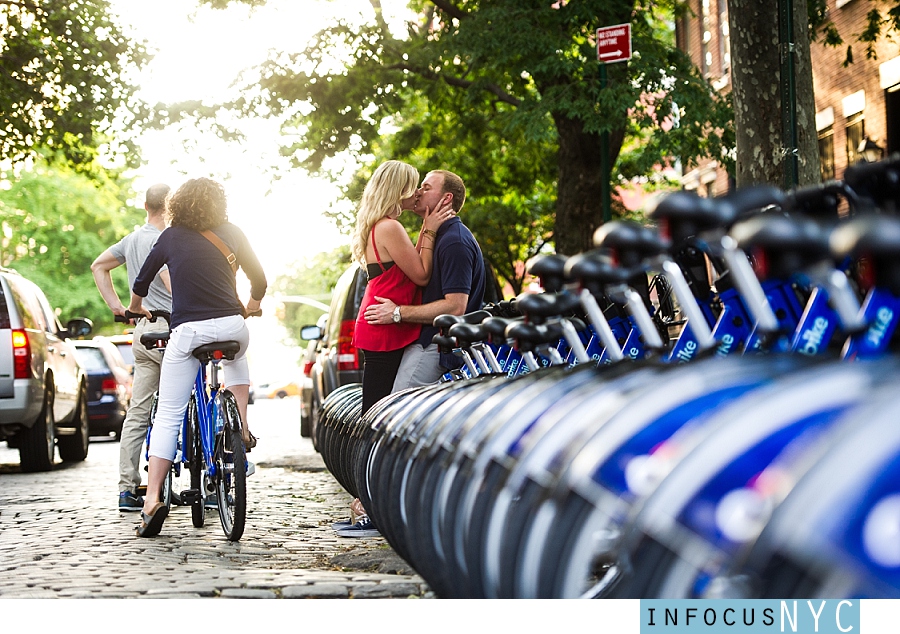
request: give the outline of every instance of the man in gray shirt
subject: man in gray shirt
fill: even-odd
[[[144,501],[136,492],[141,483],[140,465],[142,448],[146,436],[152,399],[158,387],[162,357],[162,350],[147,350],[140,342],[141,335],[150,332],[168,332],[169,326],[165,319],[158,317],[154,323],[142,317],[136,321],[133,336],[134,372],[131,402],[123,425],[120,442],[119,477],[119,511],[141,511]],[[156,184],[147,189],[144,206],[147,214],[147,223],[104,251],[91,265],[92,273],[101,296],[115,315],[124,317],[126,308],[121,301],[112,283],[111,271],[122,264],[126,265],[130,289],[148,254],[165,227],[164,213],[166,197],[170,189],[166,184]],[[143,305],[149,310],[172,312],[171,288],[167,271],[163,268],[151,284]]]

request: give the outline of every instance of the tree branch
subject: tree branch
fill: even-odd
[[[442,11],[452,17],[461,20],[469,16],[469,14],[450,2],[442,0],[432,0],[433,4]]]
[[[469,88],[473,86],[475,82],[454,77],[449,77],[443,74],[439,74],[432,71],[417,68],[410,65],[401,63],[388,66],[386,67],[393,70],[405,70],[430,80],[441,80],[451,86],[463,88]],[[496,96],[500,102],[504,102],[517,107],[521,105],[521,100],[504,91],[499,85],[489,82],[483,85],[486,91]]]

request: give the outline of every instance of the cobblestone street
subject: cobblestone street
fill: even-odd
[[[142,539],[134,536],[139,514],[119,512],[116,505],[118,442],[93,441],[85,463],[59,464],[50,473],[20,474],[17,452],[0,445],[0,598],[92,597],[99,598],[167,597],[296,598],[395,598],[431,596],[425,583],[396,555],[383,538],[351,539],[336,537],[329,524],[347,518],[350,498],[328,472],[309,440],[299,437],[299,400],[290,398],[281,400],[261,400],[250,407],[251,428],[261,441],[249,456],[256,464],[256,472],[248,481],[248,524],[240,543],[225,540],[216,510],[207,511],[204,528],[193,528],[188,507],[174,507],[158,538]]]

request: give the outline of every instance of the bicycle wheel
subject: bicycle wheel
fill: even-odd
[[[241,420],[234,395],[226,390],[221,394],[219,403],[224,421],[222,431],[217,435],[214,459],[217,468],[215,479],[216,491],[219,514],[223,530],[228,540],[237,541],[242,537],[246,516],[246,457],[241,431]]]
[[[185,441],[186,453],[188,460],[188,467],[190,475],[190,489],[195,492],[191,502],[191,513],[193,526],[198,528],[204,526],[205,516],[203,494],[203,454],[200,442],[196,398],[192,395],[187,408],[188,423],[187,428],[187,437]]]

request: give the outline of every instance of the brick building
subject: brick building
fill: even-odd
[[[864,46],[856,42],[856,36],[862,29],[871,4],[870,0],[827,0],[828,16],[845,40],[845,47],[825,47],[820,41],[813,42],[811,50],[816,107],[816,123],[823,180],[840,178],[848,165],[858,160],[860,144],[869,139],[886,153],[900,151],[900,44],[883,38],[875,45],[876,59],[867,59]],[[678,47],[688,52],[703,74],[718,90],[731,90],[731,64],[728,33],[728,15],[727,0],[690,0],[692,13],[676,23],[676,39]],[[715,161],[707,161],[697,165],[686,166],[681,185],[704,195],[718,195],[730,189],[728,177]],[[845,68],[846,45],[853,45],[854,63]]]

